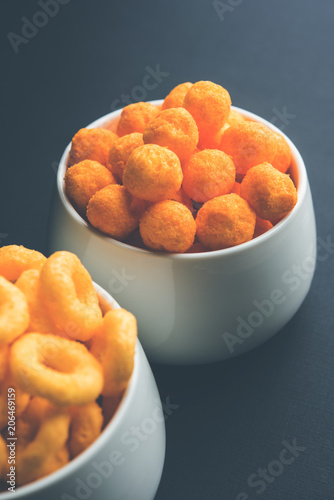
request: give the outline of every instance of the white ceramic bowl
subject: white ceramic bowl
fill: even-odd
[[[77,214],[64,193],[63,182],[70,145],[66,148],[59,166],[50,235],[50,250],[68,249],[78,255],[95,280],[115,296],[122,306],[133,312],[138,319],[139,337],[150,360],[170,364],[197,364],[218,361],[247,351],[259,345],[280,330],[296,312],[307,294],[313,277],[316,257],[316,232],[313,205],[306,170],[302,157],[292,142],[285,136],[291,148],[293,157],[291,175],[298,188],[298,201],[292,212],[268,232],[253,240],[232,248],[204,253],[184,254],[163,254],[139,249],[105,236],[91,227]],[[92,123],[89,127],[100,127],[119,116],[122,110],[117,110]],[[238,108],[234,108],[249,119],[263,123],[274,130],[281,132],[270,123],[254,114]],[[163,101],[154,101],[158,106]]]
[[[56,472],[29,485],[18,488],[14,495],[16,499],[33,500],[66,500],[98,498],[100,500],[153,500],[161,478],[165,454],[165,431],[164,416],[156,383],[144,352],[138,340],[136,348],[134,369],[130,382],[116,413],[99,437],[90,447],[67,465]],[[96,286],[97,291],[114,309],[120,307],[114,299],[100,287]],[[13,499],[13,492],[0,493],[1,500]],[[139,428],[140,438],[134,435],[134,428]]]

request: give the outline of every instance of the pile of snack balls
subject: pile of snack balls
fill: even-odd
[[[123,309],[111,309],[110,305],[97,294],[90,276],[78,258],[70,252],[56,252],[48,258],[36,251],[12,245],[0,248],[0,299],[1,305],[0,328],[0,491],[7,489],[7,476],[10,472],[8,441],[7,437],[16,436],[15,464],[17,485],[24,485],[41,478],[59,469],[82,452],[96,439],[115,413],[130,379],[133,370],[137,332],[136,320],[132,314]]]
[[[76,211],[94,227],[110,237],[148,250],[181,253],[223,249],[244,243],[266,232],[291,211],[297,201],[296,187],[287,172],[291,163],[290,147],[282,135],[273,131],[264,125],[247,119],[231,107],[231,99],[228,91],[221,86],[208,81],[200,81],[194,84],[189,82],[180,84],[171,91],[161,106],[140,102],[125,106],[117,123],[106,124],[104,128],[82,129],[73,137],[65,179],[65,191]]]

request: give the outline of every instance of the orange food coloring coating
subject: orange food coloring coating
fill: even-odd
[[[18,279],[22,272],[28,269],[40,269],[47,260],[45,256],[39,252],[34,250],[25,248],[24,246],[12,245],[0,247],[0,275],[10,281],[15,281]]]
[[[258,217],[274,222],[281,218],[291,211],[297,202],[297,192],[292,180],[288,175],[280,172],[268,163],[263,163],[252,168],[248,171],[241,184],[241,195],[254,209]]]
[[[140,146],[144,144],[143,140],[143,136],[140,132],[136,132],[129,134],[125,135],[117,139],[113,145],[110,150],[108,163],[107,167],[118,180],[122,181],[123,173],[127,162],[130,156],[135,149]]]
[[[199,137],[197,126],[191,114],[183,108],[179,107],[165,110],[159,113],[148,125],[145,129],[143,135],[144,144],[156,144],[168,148],[178,156],[181,162],[186,161],[194,151],[197,145]]]
[[[117,134],[121,137],[125,135],[130,134],[135,132],[142,133],[150,121],[159,113],[160,109],[159,107],[149,103],[143,102],[138,102],[129,105],[123,108],[117,127]]]
[[[192,86],[193,84],[190,82],[186,82],[181,84],[180,84],[173,88],[171,91],[166,97],[161,107],[162,110],[173,108],[182,107],[185,96]]]
[[[259,217],[257,217],[256,220],[256,224],[254,233],[253,238],[255,238],[263,234],[269,230],[273,227],[273,225],[270,221],[262,219]]]
[[[216,250],[231,247],[248,241],[252,239],[255,227],[256,219],[255,213],[246,201],[236,194],[229,194],[220,196],[206,202],[198,212],[196,220],[197,228],[197,236],[199,240],[203,245],[211,250]]]
[[[85,215],[88,203],[91,197],[98,191],[109,184],[116,183],[116,181],[111,172],[103,165],[98,162],[90,160],[85,160],[75,165],[74,165],[67,170],[64,180],[65,184],[65,191],[67,195],[76,209],[81,215]]]
[[[243,115],[237,111],[231,108],[230,111],[227,121],[227,124],[230,126],[235,125],[233,124],[241,122],[245,121],[245,119]]]
[[[193,204],[191,198],[187,195],[182,187],[181,187],[174,196],[173,195],[170,199],[178,202],[183,204],[184,205],[192,212],[194,211]]]
[[[196,230],[196,224],[190,211],[181,203],[171,200],[166,200],[150,206],[141,219],[140,224],[140,233],[145,244],[149,249],[177,253],[182,253],[188,250],[192,245],[194,241]]]
[[[230,193],[234,186],[236,173],[234,164],[230,157],[220,150],[210,149],[206,149],[191,156],[189,161],[184,167],[183,172],[184,176],[183,181],[183,189],[190,198],[198,202],[205,202],[214,197]]]
[[[146,144],[135,149],[128,160],[123,176],[123,184],[133,196],[149,201],[155,202],[170,198],[180,189],[183,177],[180,161],[176,154],[168,149],[154,144]]]
[[[204,143],[211,137],[218,133],[226,122],[230,113],[231,99],[228,91],[221,86],[209,81],[199,81],[190,88],[184,99],[183,107],[188,110],[193,117],[199,130],[200,144]]]
[[[145,208],[144,203],[140,200],[134,199],[124,187],[116,184],[111,184],[96,193],[91,199],[87,208],[87,217],[90,223],[96,228],[108,235],[119,240],[123,240],[133,231],[138,227],[140,217]]]
[[[223,134],[221,140],[220,149],[231,156],[235,165],[237,174],[245,174],[248,170],[254,166],[264,162],[271,162],[276,154],[277,144],[277,140],[274,133],[270,129],[264,125],[256,122],[252,122],[244,120],[236,123],[228,128]]]
[[[285,139],[281,134],[274,132],[277,142],[277,148],[276,153],[272,161],[272,165],[278,170],[283,173],[286,173],[291,164],[292,156],[291,150],[289,145]]]
[[[117,138],[117,135],[109,130],[101,128],[90,128],[92,129],[82,128],[75,135],[72,140],[72,144],[69,156],[69,166],[79,163],[84,160],[93,160],[98,162],[105,166],[107,164],[110,148]]]
[[[240,183],[236,181],[234,184],[234,185],[231,192],[240,196],[240,189],[241,185]]]

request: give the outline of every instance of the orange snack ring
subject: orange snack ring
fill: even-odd
[[[87,206],[90,199],[97,191],[110,184],[117,183],[111,172],[104,166],[96,161],[90,160],[84,160],[68,169],[65,175],[64,181],[65,185],[65,192],[75,208],[83,217],[86,213]]]
[[[196,123],[191,115],[186,109],[180,107],[178,108],[173,108],[162,111],[148,124],[143,133],[143,139],[145,144],[156,144],[163,147],[167,147],[177,155],[181,162],[186,161],[196,148],[199,138],[198,130]]]
[[[241,184],[239,182],[235,181],[234,185],[231,192],[240,196],[240,190]]]
[[[110,421],[115,414],[119,406],[120,402],[122,398],[122,392],[120,395],[108,397],[103,397],[102,406],[103,410],[104,422],[104,427]]]
[[[40,253],[34,250],[28,249],[22,246],[12,245],[11,245],[0,248],[0,275],[10,281],[16,281],[22,272],[28,269],[34,268],[35,269],[40,269],[46,261],[46,257]]]
[[[277,140],[277,148],[276,153],[272,161],[272,165],[278,170],[284,174],[289,168],[291,164],[292,156],[291,150],[286,140],[281,134],[274,132],[275,136]]]
[[[69,412],[59,409],[42,421],[40,427],[34,440],[25,447],[17,449],[16,465],[17,481],[19,485],[23,485],[41,478],[48,474],[49,470],[48,460],[63,450],[68,439],[70,419]]]
[[[75,324],[77,328],[74,337],[78,340],[85,341],[92,337],[96,329],[100,326],[102,319],[102,314],[100,309],[97,295],[91,278],[88,272],[82,264],[77,256],[72,253],[64,251],[60,251],[53,254],[48,258],[41,271],[40,276],[40,295],[48,313],[58,330],[66,332],[69,324]]]
[[[43,420],[54,411],[56,407],[48,400],[40,397],[32,397],[25,409],[19,417],[17,421],[16,435],[18,439],[19,446],[24,448],[31,442],[33,441]]]
[[[28,304],[30,319],[27,331],[30,332],[36,331],[40,333],[56,333],[57,330],[46,310],[44,305],[41,300],[40,293],[40,271],[35,269],[31,269],[23,272],[20,276],[15,285],[24,293]]]
[[[185,96],[193,84],[190,82],[186,82],[181,84],[180,84],[173,88],[169,94],[166,97],[161,107],[161,111],[162,110],[173,108],[182,107]]]
[[[230,127],[231,126],[241,121],[245,121],[245,119],[242,114],[235,110],[231,108],[230,111],[227,121],[227,123]]]
[[[144,214],[140,222],[140,232],[145,245],[150,249],[161,251],[177,253],[184,253],[191,247],[194,241],[196,230],[196,225],[192,214],[188,208],[181,203],[171,200],[165,200],[151,206]]]
[[[193,204],[191,198],[187,195],[182,187],[181,187],[174,196],[173,195],[170,199],[178,202],[183,204],[184,205],[192,212],[194,211]]]
[[[283,217],[290,212],[297,202],[297,192],[292,180],[288,175],[280,172],[269,163],[263,163],[252,168],[248,171],[241,184],[241,195],[252,207],[260,218],[274,222]]]
[[[103,378],[101,366],[83,344],[50,334],[27,333],[13,344],[10,355],[10,364],[14,379],[21,389],[35,396],[39,396],[47,399],[56,405],[62,406],[75,405],[83,405],[94,401],[100,393],[103,386]]]
[[[127,162],[132,152],[138,147],[144,144],[143,140],[143,136],[140,132],[135,132],[130,134],[125,135],[117,139],[113,145],[110,150],[108,162],[107,167],[118,180],[122,182],[123,173]]]
[[[117,127],[117,133],[119,137],[136,132],[142,133],[150,121],[159,113],[160,109],[159,107],[149,103],[145,102],[138,102],[129,105],[123,108]]]
[[[98,229],[107,235],[122,241],[126,239],[134,230],[138,228],[141,215],[145,209],[145,205],[143,201],[137,198],[133,198],[124,186],[116,185],[111,185],[104,188],[95,194],[90,201],[87,208],[87,217],[92,226]]]
[[[76,407],[71,408],[71,420],[70,437],[68,445],[71,457],[74,458],[87,448],[90,444],[94,442],[101,432],[103,421],[102,408],[95,402],[93,402],[84,406]]]
[[[180,188],[182,183],[183,175],[179,159],[175,153],[164,147],[153,144],[146,144],[133,151],[127,163],[123,176],[123,181],[124,185],[132,195],[147,201],[155,202],[170,198],[175,195]]]
[[[245,200],[236,194],[232,193],[214,198],[203,205],[198,212],[196,220],[197,228],[197,236],[200,242],[206,247],[212,250],[222,249],[241,244],[252,239],[255,227],[256,219],[255,213]]]
[[[208,81],[199,81],[192,85],[184,99],[183,106],[193,117],[197,125],[199,132],[200,144],[206,141],[209,137],[214,135],[219,132],[227,120],[230,112],[231,104],[231,99],[228,91],[219,85]]]
[[[236,173],[234,164],[230,157],[221,151],[213,149],[205,149],[193,155],[183,169],[183,188],[190,198],[198,202],[204,202],[218,196],[230,193],[234,186]]]
[[[274,133],[269,128],[262,124],[245,120],[236,123],[228,128],[222,136],[220,147],[222,151],[231,156],[235,165],[237,174],[245,174],[248,170],[254,166],[264,162],[271,162],[276,154],[277,146],[277,140]]]
[[[23,293],[14,285],[9,281],[1,276],[0,277],[0,346],[6,343],[11,343],[25,331],[29,323],[29,313],[27,301]]]
[[[134,365],[135,348],[137,337],[137,325],[136,318],[129,312],[123,309],[110,310],[104,317],[102,328],[97,332],[92,341],[91,352],[96,358],[102,366],[104,378],[104,386],[102,392],[102,396],[117,396],[126,388],[131,377]]]
[[[265,220],[258,217],[256,219],[255,231],[254,232],[253,238],[255,238],[263,234],[269,230],[273,227],[273,225],[269,220]]]
[[[68,166],[71,166],[79,163],[85,160],[91,160],[96,161],[105,166],[107,163],[110,149],[117,138],[117,135],[109,130],[101,128],[90,128],[92,129],[82,128],[75,135],[72,140],[72,144],[69,156]]]

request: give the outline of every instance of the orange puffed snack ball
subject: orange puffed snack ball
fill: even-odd
[[[180,189],[183,177],[180,161],[176,154],[168,149],[154,144],[146,144],[135,149],[128,160],[123,176],[123,184],[133,196],[149,201],[155,202],[170,198]]]
[[[145,244],[149,248],[155,250],[177,253],[182,253],[186,251],[190,248],[194,241],[196,230],[196,224],[190,211],[182,204],[172,200],[166,200],[150,206],[141,219],[140,224],[140,233]]]
[[[183,107],[188,110],[193,117],[197,125],[199,131],[200,143],[202,147],[206,147],[206,141],[219,132],[227,120],[230,112],[231,104],[231,99],[228,91],[221,86],[209,81],[199,81],[190,88],[184,99]]]
[[[273,227],[273,225],[270,221],[262,219],[259,217],[257,217],[256,220],[255,230],[254,233],[253,238],[255,238],[263,234],[269,230]]]
[[[286,173],[291,164],[292,156],[291,150],[289,145],[285,139],[281,134],[274,132],[277,142],[277,148],[276,153],[273,159],[271,164],[278,170],[283,173]]]
[[[125,135],[130,134],[135,132],[142,133],[150,121],[159,113],[160,109],[159,107],[149,103],[145,102],[138,102],[129,105],[123,108],[117,127],[117,134],[121,137]]]
[[[65,184],[65,191],[67,195],[76,209],[81,215],[85,215],[88,203],[91,197],[98,191],[109,184],[116,183],[116,181],[112,174],[104,165],[92,160],[85,160],[75,165],[74,165],[67,170],[64,180]]]
[[[241,184],[241,195],[254,209],[258,217],[273,222],[275,222],[290,212],[297,202],[297,192],[294,183],[288,175],[280,172],[269,163],[263,163],[252,168],[248,171]]]
[[[264,162],[271,162],[276,154],[277,142],[275,135],[267,126],[256,122],[252,122],[244,120],[231,125],[223,134],[221,140],[220,149],[231,156],[235,165],[237,174],[245,174],[252,167]]]
[[[91,199],[87,208],[87,217],[92,226],[112,237],[123,241],[128,235],[138,227],[140,217],[145,208],[143,200],[134,199],[124,186],[115,184],[111,184],[96,193]]]
[[[187,160],[196,148],[199,138],[198,128],[191,114],[183,108],[173,108],[162,111],[151,121],[145,129],[143,135],[144,144],[157,144],[168,148],[178,156],[181,162]]]
[[[13,245],[9,245],[0,248],[0,275],[10,281],[15,281],[18,279],[22,272],[28,269],[40,269],[47,260],[45,256],[39,252],[34,250],[25,248],[24,246]]]
[[[127,162],[130,156],[135,149],[140,146],[144,144],[143,140],[143,136],[140,132],[135,132],[130,134],[125,135],[117,139],[112,147],[111,146],[107,167],[118,180],[122,181],[123,173]]]
[[[230,111],[227,121],[227,124],[230,126],[235,125],[233,124],[238,123],[241,121],[245,121],[245,119],[242,114],[235,110],[231,108]]]
[[[193,84],[190,82],[186,82],[181,84],[180,84],[173,88],[171,91],[166,97],[161,107],[162,110],[173,108],[182,107],[185,96],[192,86]]]
[[[198,212],[196,220],[197,228],[197,236],[199,240],[203,245],[211,250],[216,250],[231,247],[248,241],[252,239],[255,227],[256,219],[256,214],[246,201],[236,194],[228,194],[211,199],[203,205]]]
[[[236,173],[234,164],[230,157],[222,151],[213,149],[205,149],[191,156],[190,161],[184,165],[183,172],[184,176],[183,181],[183,188],[190,198],[198,202],[205,202],[214,197],[230,193],[234,187]]]
[[[84,160],[93,160],[98,162],[105,166],[107,164],[110,148],[117,138],[116,134],[106,129],[100,128],[90,128],[92,129],[82,128],[75,135],[72,140],[72,144],[69,156],[69,166],[79,163]]]

